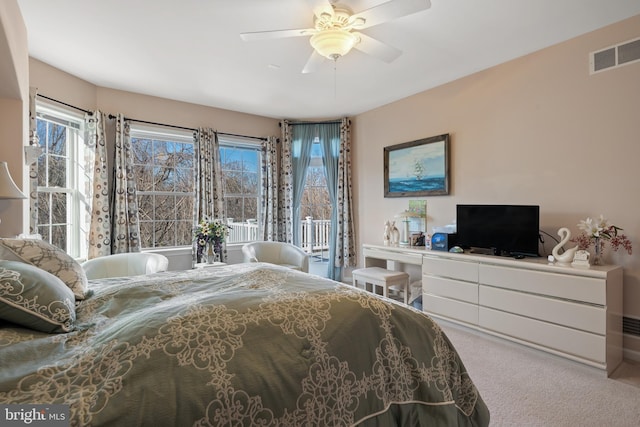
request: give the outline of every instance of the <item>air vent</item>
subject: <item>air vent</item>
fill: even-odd
[[[640,336],[640,319],[636,318],[627,317],[623,317],[623,333],[636,336]]]
[[[592,74],[640,61],[640,38],[638,38],[594,52],[590,53],[590,73]]]

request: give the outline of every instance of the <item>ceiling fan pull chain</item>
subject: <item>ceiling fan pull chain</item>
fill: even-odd
[[[334,61],[334,99],[337,99],[337,58],[335,58]]]

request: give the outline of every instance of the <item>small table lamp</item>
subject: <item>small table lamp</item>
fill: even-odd
[[[0,199],[26,199],[26,197],[18,188],[12,178],[10,174],[8,169],[7,162],[0,162]]]
[[[399,244],[401,246],[411,246],[410,242],[409,229],[409,222],[410,222],[409,218],[419,218],[423,216],[419,214],[409,210],[405,210],[397,214],[396,213],[396,218],[402,218],[403,226],[403,230],[401,238]]]

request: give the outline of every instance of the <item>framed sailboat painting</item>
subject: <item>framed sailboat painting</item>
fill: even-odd
[[[449,146],[450,142],[449,133],[410,142],[384,147],[384,197],[407,197],[445,195],[449,195]]]

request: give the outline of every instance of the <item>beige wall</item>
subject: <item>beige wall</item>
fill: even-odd
[[[279,135],[278,120],[264,117],[204,106],[96,86],[35,59],[30,58],[30,85],[38,88],[38,93],[87,110],[99,109],[108,113],[121,113],[130,118],[186,127],[211,127],[221,132],[260,137]]]
[[[456,203],[490,203],[539,204],[541,208],[541,227],[555,236],[559,227],[568,226],[574,235],[578,234],[577,223],[582,218],[603,214],[615,224],[622,227],[636,247],[632,256],[615,253],[611,260],[624,265],[624,315],[640,317],[640,169],[640,62],[590,76],[588,70],[588,53],[640,36],[640,15],[628,20],[360,115],[354,118],[354,191],[357,201],[359,242],[381,242],[384,221],[406,207],[408,198],[383,198],[383,147],[444,133],[451,133],[451,195],[427,198],[429,227],[450,223],[454,219]],[[553,244],[547,237],[546,251],[550,254]]]
[[[16,1],[12,0],[0,1],[0,161],[6,161],[11,175],[19,188],[24,190],[28,172],[23,160],[23,146],[27,144],[28,114],[28,50],[26,29]],[[23,231],[23,225],[27,220],[27,203],[21,200],[0,200],[0,236],[15,236]]]

